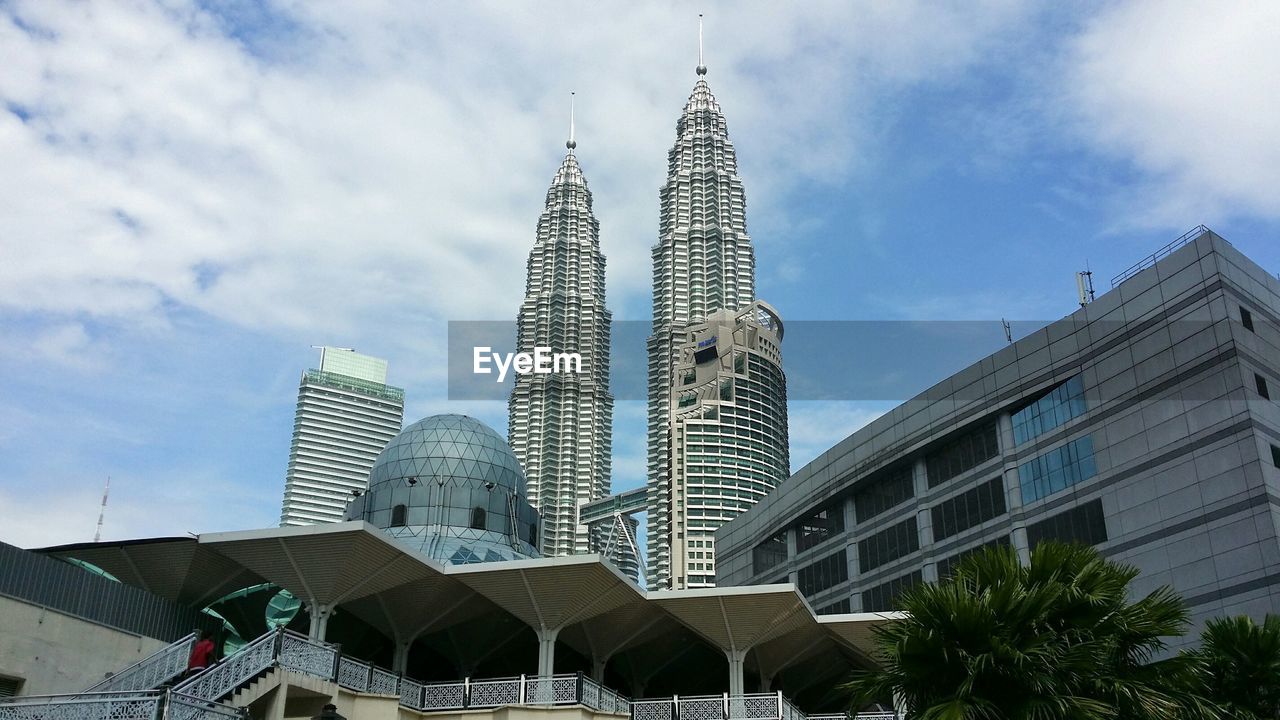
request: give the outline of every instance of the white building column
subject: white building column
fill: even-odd
[[[729,693],[730,697],[737,696],[745,695],[744,682],[744,663],[747,650],[729,650],[725,653],[728,661],[729,677]]]
[[[409,651],[412,644],[412,640],[396,638],[395,645],[392,668],[395,673],[402,674],[406,672]]]
[[[549,629],[545,628],[538,628],[537,633],[539,645],[538,668],[538,675],[542,678],[550,678],[554,673],[554,662],[555,642],[560,628]]]
[[[309,610],[310,622],[308,633],[308,637],[313,640],[324,643],[327,632],[327,625],[334,608],[330,605],[319,605],[311,602],[308,609]]]

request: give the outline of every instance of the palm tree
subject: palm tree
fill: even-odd
[[[950,581],[916,586],[899,597],[900,608],[908,613],[907,619],[881,626],[876,634],[882,668],[856,676],[848,685],[854,707],[895,696],[911,720],[1121,720],[1217,719],[1219,713],[1190,690],[1184,679],[1197,673],[1198,662],[1183,657],[1152,665],[1150,660],[1165,647],[1162,637],[1181,635],[1188,621],[1183,601],[1165,587],[1132,604],[1127,601],[1127,586],[1138,575],[1137,569],[1107,561],[1090,547],[1046,542],[1032,550],[1030,564],[1024,567],[1011,547],[988,548],[964,560]]]
[[[1217,701],[1231,717],[1240,720],[1272,720],[1280,717],[1280,616],[1268,615],[1260,626],[1247,616],[1210,619],[1203,632],[1201,648],[1188,654],[1204,662],[1203,686],[1205,694]]]

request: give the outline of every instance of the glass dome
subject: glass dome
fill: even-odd
[[[464,415],[435,415],[411,424],[392,440],[374,462],[367,490],[349,504],[345,518],[364,520],[380,528],[399,541],[445,564],[461,564],[537,557],[538,515],[525,499],[525,478],[518,462],[505,440],[482,422]]]

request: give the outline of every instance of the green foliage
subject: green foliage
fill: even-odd
[[[1217,618],[1210,620],[1202,634],[1201,649],[1187,654],[1203,663],[1202,692],[1219,703],[1233,720],[1273,720],[1280,717],[1280,616],[1268,615],[1260,626],[1249,617]]]
[[[1183,634],[1189,617],[1181,599],[1165,587],[1133,603],[1127,601],[1127,587],[1139,572],[1134,568],[1107,561],[1090,547],[1043,542],[1033,550],[1029,566],[1021,565],[1012,547],[989,548],[964,560],[950,581],[915,586],[898,600],[908,617],[876,630],[882,669],[857,676],[847,685],[854,709],[892,697],[900,698],[912,720],[1218,720],[1220,712],[1196,693],[1201,660],[1185,656],[1152,664],[1152,657],[1166,647],[1162,638]]]

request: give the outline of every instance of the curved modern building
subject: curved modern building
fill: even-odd
[[[818,613],[877,612],[892,609],[904,588],[947,577],[960,559],[986,544],[1012,545],[1024,558],[1037,543],[1049,539],[1095,545],[1103,555],[1141,570],[1130,591],[1138,597],[1167,584],[1185,599],[1197,627],[1210,617],[1246,614],[1259,620],[1280,610],[1280,518],[1277,514],[1280,458],[1280,281],[1211,231],[1201,226],[1159,254],[1116,277],[1111,292],[970,366],[868,424],[813,460],[755,506],[717,531],[719,585],[795,583]],[[1195,643],[1196,628],[1173,643]]]
[[[567,152],[548,189],[544,209],[538,220],[536,241],[528,259],[526,293],[517,318],[517,351],[532,353],[536,347],[548,348],[554,353],[577,353],[581,359],[580,373],[517,374],[509,403],[509,442],[527,477],[529,501],[543,518],[539,549],[545,557],[581,554],[599,550],[585,526],[578,523],[578,506],[610,494],[613,404],[609,389],[610,314],[605,305],[605,257],[600,253],[599,224],[592,212],[592,196],[575,154],[576,143],[571,133]]]
[[[378,527],[397,540],[447,565],[522,559],[538,556],[539,517],[525,497],[525,479],[519,463],[504,438],[480,421],[464,415],[434,415],[409,425],[387,445],[374,464],[366,491],[353,499],[346,511],[345,520],[363,520]]]
[[[686,328],[683,340],[677,347],[669,430],[673,452],[671,492],[666,511],[675,538],[670,544],[669,573],[681,589],[715,586],[714,530],[759,502],[790,473],[785,382],[780,351],[784,325],[772,306],[757,300],[738,312],[720,311]]]

